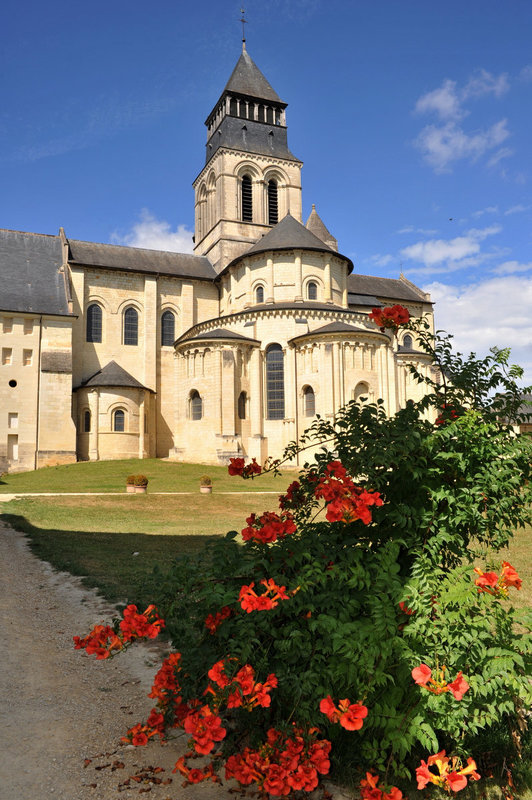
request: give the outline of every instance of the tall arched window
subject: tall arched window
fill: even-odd
[[[412,337],[408,334],[404,336],[403,341],[403,346],[407,349],[412,349],[413,345],[413,341]]]
[[[283,419],[285,414],[284,393],[284,356],[282,348],[279,344],[271,344],[266,351],[266,384],[267,406],[267,419]]]
[[[161,344],[164,346],[172,346],[175,339],[175,317],[173,311],[167,310],[162,314],[161,321]]]
[[[268,181],[268,225],[276,225],[278,221],[278,186],[276,180],[272,179]]]
[[[128,307],[124,312],[123,323],[123,343],[126,345],[138,345],[138,313],[136,309],[132,307]]]
[[[125,432],[125,412],[121,409],[116,409],[113,414],[113,431],[118,432]]]
[[[364,402],[370,399],[370,390],[368,384],[363,382],[359,382],[356,386],[353,392],[353,399],[359,401]]]
[[[246,411],[247,395],[244,391],[239,394],[238,400],[238,419],[242,420],[246,419]]]
[[[86,342],[102,342],[102,308],[97,304],[92,304],[87,308],[86,327]]]
[[[85,410],[83,416],[83,433],[87,433],[91,431],[91,414],[90,410]]]
[[[304,417],[313,417],[315,414],[315,394],[311,386],[306,386],[303,391],[304,411]]]
[[[261,304],[264,303],[264,288],[262,285],[258,285],[255,291],[255,300],[257,304]]]
[[[203,408],[202,399],[197,391],[193,390],[190,394],[189,400],[190,408],[190,419],[194,420],[198,420],[202,419],[203,412]]]
[[[248,222],[252,222],[253,218],[252,189],[252,181],[250,176],[246,174],[242,178],[241,192],[242,208],[242,220]]]
[[[318,290],[317,283],[313,281],[312,281],[307,284],[307,299],[310,300],[317,300],[317,292]]]

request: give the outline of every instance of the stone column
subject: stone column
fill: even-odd
[[[325,291],[324,300],[327,304],[332,302],[332,295],[331,272],[330,263],[328,260],[325,265],[324,274],[324,293]]]
[[[234,352],[228,348],[221,350],[221,389],[222,435],[229,436],[233,436],[236,434],[235,427],[235,359]]]
[[[94,461],[99,460],[98,442],[99,432],[99,389],[94,389],[89,392],[88,397],[89,407],[91,415],[91,429],[89,435],[89,449],[88,454],[89,460]]]
[[[274,303],[274,263],[272,258],[268,258],[267,263],[269,278],[269,297],[266,298],[266,302]]]
[[[295,251],[295,301],[303,301],[302,286],[302,259],[300,251]]]
[[[334,391],[333,404],[333,413],[336,418],[336,412],[341,404],[340,366],[340,345],[338,342],[334,342],[332,346],[332,366],[331,382]]]

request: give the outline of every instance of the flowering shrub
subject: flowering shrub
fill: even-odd
[[[531,440],[515,435],[511,426],[521,402],[516,369],[507,365],[507,351],[495,351],[484,360],[454,356],[448,338],[434,339],[425,324],[394,308],[374,311],[371,319],[393,329],[403,325],[416,335],[416,346],[430,354],[434,367],[427,377],[411,371],[427,384],[427,395],[388,418],[382,404],[350,404],[331,422],[318,418],[307,433],[286,450],[286,459],[304,458],[305,448],[314,454],[279,499],[279,510],[250,515],[241,531],[228,532],[195,559],[182,559],[152,583],[153,598],[164,615],[167,633],[179,650],[163,661],[150,694],[156,704],[145,723],[133,725],[125,739],[141,746],[178,728],[189,737],[189,750],[175,763],[186,784],[230,778],[274,797],[312,791],[324,775],[357,780],[363,800],[400,800],[413,778],[421,789],[433,787],[454,793],[480,778],[518,782],[527,741],[525,709],[531,704],[531,615],[513,608],[509,588],[520,589],[521,579],[507,561],[498,569],[492,561],[518,528],[531,520]],[[105,659],[122,649],[129,636],[148,636],[162,626],[151,606],[139,621],[133,611],[114,627],[100,626],[75,644]],[[229,473],[251,479],[278,467],[231,458]],[[211,762],[200,769],[187,765],[191,754],[204,756]],[[446,410],[445,425],[437,419]]]

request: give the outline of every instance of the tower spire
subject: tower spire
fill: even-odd
[[[244,8],[241,8],[241,15],[242,15],[240,20],[242,24],[242,52],[246,52],[246,45],[245,28],[245,24],[247,24],[247,20],[245,20],[245,12]]]

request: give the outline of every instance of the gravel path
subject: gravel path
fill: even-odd
[[[145,718],[153,704],[147,697],[160,657],[154,646],[137,645],[123,656],[102,662],[73,649],[72,635],[85,635],[99,620],[112,620],[113,612],[95,593],[82,588],[79,580],[65,573],[58,573],[31,553],[23,535],[0,523],[0,631],[3,663],[0,674],[0,800],[34,800],[51,797],[61,800],[110,800],[116,798],[147,796],[151,800],[226,800],[230,797],[225,787],[204,784],[183,789],[181,776],[171,773],[176,760],[183,750],[175,742],[162,746],[156,742],[138,749],[120,743],[120,738],[129,727]],[[163,766],[165,771],[155,773],[149,768]]]

